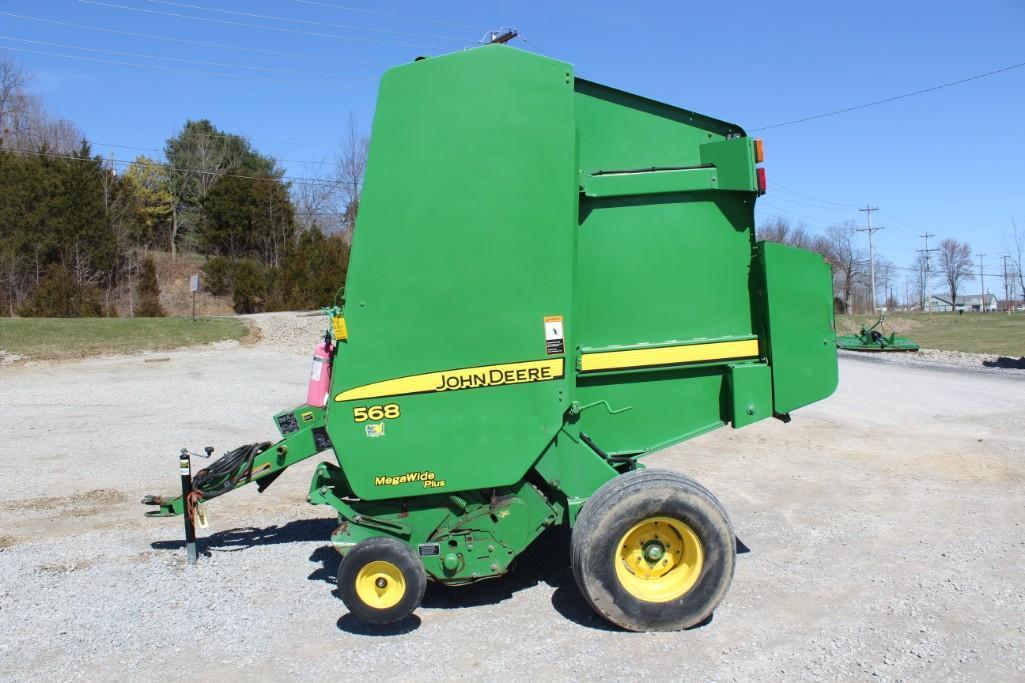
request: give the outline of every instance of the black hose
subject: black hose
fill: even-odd
[[[216,497],[250,481],[255,457],[271,446],[270,442],[257,443],[244,445],[224,455],[208,467],[201,470],[193,476],[193,489],[201,493],[203,499],[208,499]]]

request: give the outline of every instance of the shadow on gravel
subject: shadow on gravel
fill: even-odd
[[[580,593],[570,568],[569,549],[569,534],[565,529],[555,528],[545,532],[515,560],[509,574],[461,586],[447,586],[429,581],[421,606],[430,609],[464,609],[497,604],[512,597],[515,593],[543,583],[555,588],[551,598],[551,605],[563,618],[587,628],[611,632],[625,632],[593,611]],[[359,635],[399,635],[413,631],[420,626],[420,620],[414,615],[398,624],[377,626],[364,623],[347,613],[337,623],[340,630]],[[315,549],[309,560],[320,565],[307,578],[312,581],[322,581],[335,587],[340,557],[330,545]],[[736,541],[738,555],[752,552],[738,537]],[[713,615],[686,630],[701,628],[713,622]],[[337,589],[331,592],[340,599]]]
[[[204,556],[210,556],[211,551],[228,552],[242,551],[255,546],[299,542],[327,541],[337,524],[336,518],[294,520],[280,526],[272,526],[264,528],[247,527],[222,531],[197,539],[197,551]],[[182,539],[171,541],[158,541],[151,544],[154,550],[170,550],[181,549],[186,545]]]
[[[309,557],[309,561],[320,565],[306,578],[312,581],[322,581],[336,586],[337,580],[337,572],[341,559],[340,555],[332,546],[328,545],[317,548]]]
[[[347,613],[337,620],[337,629],[351,634],[373,636],[392,636],[408,634],[421,626],[421,619],[414,614],[399,622],[392,624],[378,625],[370,624],[361,621],[350,613]]]
[[[514,560],[509,572],[503,576],[492,578],[461,586],[448,586],[430,582],[422,606],[434,609],[455,609],[496,604],[512,597],[515,593],[534,586],[542,582],[557,587],[567,580],[572,583],[573,579],[569,569],[569,535],[559,527],[545,532]]]
[[[1025,369],[1025,356],[1021,357],[1017,359],[1009,357],[1000,356],[995,360],[992,361],[988,360],[981,362],[985,367],[1005,369]]]

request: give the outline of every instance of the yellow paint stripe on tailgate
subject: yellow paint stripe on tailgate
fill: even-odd
[[[581,359],[581,368],[582,372],[667,365],[758,357],[760,348],[756,339],[663,347],[591,353],[583,353]]]

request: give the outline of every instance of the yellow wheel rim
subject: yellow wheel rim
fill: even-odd
[[[642,601],[659,603],[671,601],[687,593],[697,583],[703,564],[703,547],[695,532],[684,522],[667,517],[653,517],[644,520],[632,527],[621,539],[615,550],[614,564],[619,582],[630,594]]]
[[[360,600],[370,607],[378,609],[386,609],[394,606],[402,599],[406,590],[406,583],[405,578],[401,570],[390,562],[384,561],[373,561],[363,566],[356,575],[355,584],[356,593]]]

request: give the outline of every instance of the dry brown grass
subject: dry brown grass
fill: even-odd
[[[204,317],[208,316],[229,315],[234,313],[231,298],[214,296],[203,290],[201,269],[206,260],[203,256],[191,254],[180,254],[172,260],[170,253],[152,252],[147,255],[153,258],[157,267],[157,276],[161,291],[160,301],[169,316],[192,316],[192,296],[189,290],[189,280],[192,275],[201,274],[201,287],[196,296],[196,315]]]
[[[1004,355],[1016,358],[1025,355],[1025,315],[1018,313],[1010,315],[1006,313],[933,313],[929,314],[913,313],[887,315],[879,329],[885,334],[895,332],[899,335],[908,337],[919,344],[923,349]],[[857,333],[862,324],[872,325],[879,318],[863,315],[836,315],[837,334]]]

